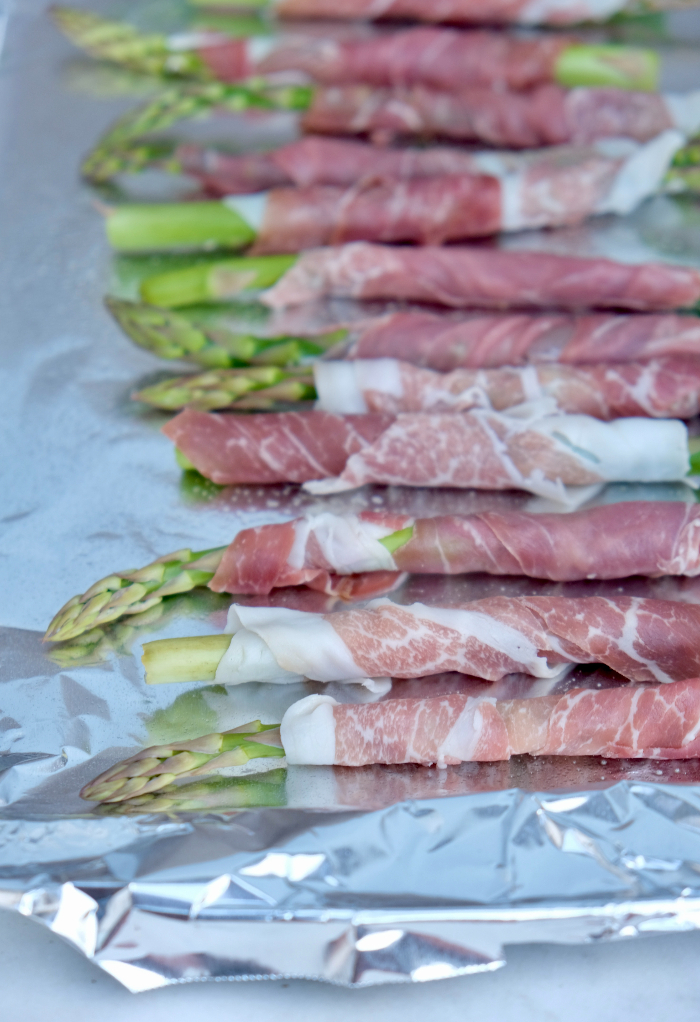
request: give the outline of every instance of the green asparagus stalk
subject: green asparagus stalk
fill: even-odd
[[[316,393],[312,376],[305,372],[283,371],[275,366],[257,368],[213,370],[197,376],[184,376],[172,378],[132,394],[133,399],[171,412],[189,406],[204,410],[222,409],[227,407],[250,410],[263,410],[270,409],[280,402],[296,402],[316,399]]]
[[[263,338],[241,333],[232,324],[225,310],[207,309],[188,310],[184,313],[111,297],[105,299],[106,307],[133,342],[161,358],[191,361],[208,369],[224,369],[251,365],[288,367],[315,358],[346,336],[347,330],[338,330],[312,339],[286,336]]]
[[[279,736],[279,724],[265,725],[257,720],[226,732],[209,734],[190,741],[150,747],[125,760],[101,774],[82,789],[81,797],[87,800],[109,803],[132,799],[164,789],[178,779],[197,777],[225,768],[245,765],[249,760],[268,757],[283,758],[285,754]]]
[[[75,596],[56,614],[45,633],[44,640],[54,642],[72,639],[85,632],[129,614],[138,614],[158,604],[164,597],[185,592],[208,583],[214,575],[226,548],[222,547],[198,552],[182,549],[158,559],[143,568],[110,575],[96,583],[80,596]]]
[[[222,812],[246,808],[279,807],[286,805],[286,768],[269,770],[242,777],[231,777],[215,776],[185,784],[171,783],[153,793],[127,798],[120,802],[105,802],[99,807],[102,813],[121,815],[150,813],[213,812]]]
[[[184,87],[173,87],[165,90],[152,100],[125,114],[98,142],[83,163],[82,174],[89,181],[96,183],[107,181],[118,173],[134,172],[148,165],[151,154],[148,144],[143,141],[144,137],[164,130],[181,120],[205,116],[218,107],[236,113],[252,109],[263,110],[303,110],[308,108],[314,91],[307,86],[291,86],[243,85],[209,82],[205,83],[191,83]]]
[[[183,202],[185,203],[125,204],[108,210],[106,226],[108,240],[115,250],[129,253],[167,251],[213,250],[217,248],[242,249],[253,243],[257,233],[239,214],[222,202]]]
[[[177,49],[166,36],[158,34],[143,34],[127,23],[104,18],[90,11],[61,6],[52,6],[49,11],[60,30],[79,48],[98,60],[116,63],[128,69],[148,74],[181,76],[211,79],[212,74],[207,65],[194,49]]]
[[[674,156],[671,167],[665,176],[665,184],[668,190],[674,192],[690,191],[695,192],[700,191],[700,141],[688,145],[679,150]]]
[[[574,45],[564,50],[558,59],[555,68],[555,81],[566,87],[613,87],[622,89],[642,91],[655,91],[658,87],[660,63],[658,54],[651,50],[634,48],[622,45]]]
[[[200,264],[184,269],[152,276],[142,282],[140,290],[142,299],[149,304],[169,308],[226,300],[251,291],[263,290],[271,286],[293,266],[297,259],[298,255],[276,255],[272,256],[244,257]]]

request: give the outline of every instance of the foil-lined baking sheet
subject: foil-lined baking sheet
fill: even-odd
[[[223,545],[241,528],[314,509],[390,508],[424,515],[502,507],[551,508],[527,494],[367,488],[341,497],[313,498],[292,487],[214,487],[175,466],[170,443],[158,431],[165,418],[130,401],[130,392],[176,370],[137,349],[121,335],[100,306],[107,286],[129,292],[144,263],[111,264],[92,197],[77,181],[78,161],[113,119],[153,84],[81,63],[41,13],[42,4],[29,1],[14,11],[0,68],[0,171],[2,209],[0,543],[0,905],[34,918],[68,940],[132,991],[191,981],[302,976],[346,984],[422,981],[500,967],[508,942],[609,940],[700,926],[700,763],[518,757],[507,763],[450,767],[288,768],[281,761],[183,785],[165,813],[92,808],[77,795],[83,783],[142,746],[230,728],[253,718],[277,723],[289,703],[319,686],[144,686],[138,655],[143,640],[222,629],[230,598],[199,590],[65,644],[44,645],[40,637],[58,606],[112,570],[140,565],[176,548]],[[512,237],[503,244],[641,261],[660,258],[700,265],[700,207],[696,200],[662,196],[624,220],[609,217],[581,228]],[[474,576],[465,578],[412,577],[390,595],[396,600],[450,601],[494,593],[619,591],[700,602],[700,579],[565,584]],[[688,38],[700,22],[670,18],[663,74],[685,76],[678,88],[700,83],[688,79]],[[250,146],[294,130],[282,117],[265,124],[223,118],[208,126]],[[684,486],[610,486],[592,496],[595,503],[640,498],[694,501],[694,491]],[[397,683],[382,697],[483,688],[476,679],[447,675]],[[558,688],[621,684],[610,670],[576,669],[554,682]],[[322,594],[282,589],[272,598],[283,604],[331,611],[338,606]],[[544,684],[515,675],[490,688],[499,695],[542,694]],[[144,8],[143,21],[183,17],[168,4]],[[333,686],[337,699],[376,698],[353,687]],[[243,307],[231,312],[242,321],[260,313]]]

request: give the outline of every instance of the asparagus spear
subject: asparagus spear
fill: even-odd
[[[140,569],[112,574],[96,583],[82,595],[73,597],[52,619],[43,640],[57,642],[75,638],[95,630],[126,615],[137,614],[157,606],[164,597],[188,592],[197,587],[208,585],[215,574],[227,546],[194,553],[187,548],[161,557]],[[199,676],[203,670],[212,681],[221,656],[230,643],[231,636],[204,636],[201,657],[195,640],[195,660],[182,662],[192,644],[192,640],[157,640],[171,645],[155,645],[156,660],[155,673],[163,681],[184,680],[207,680]],[[414,530],[410,527],[394,533],[379,541],[392,553],[411,539]],[[186,458],[179,457],[179,464],[187,468]]]
[[[265,725],[257,720],[226,732],[209,734],[192,740],[147,748],[104,772],[84,787],[80,793],[83,799],[106,803],[121,802],[127,799],[131,800],[169,787],[177,778],[202,776],[223,768],[245,765],[251,759],[270,757],[282,758],[285,754],[279,736],[279,724]]]
[[[196,265],[187,268],[155,275],[147,278],[141,284],[140,293],[143,300],[149,304],[169,308],[218,301],[270,287],[294,265],[298,257],[294,255],[277,255],[273,256],[243,257]]]
[[[114,62],[133,70],[170,76],[208,80],[214,79],[215,73],[201,54],[202,50],[226,39],[226,34],[213,38],[205,33],[193,33],[191,40],[181,35],[140,34],[135,28],[123,22],[106,19],[86,11],[57,6],[50,9],[58,26],[75,45],[98,59]],[[571,45],[561,53],[554,68],[554,80],[567,87],[581,86],[606,87],[652,91],[657,88],[659,73],[658,55],[654,51],[613,44],[593,45]],[[240,35],[239,27],[245,27],[247,35],[267,34],[269,29],[264,22],[248,20],[244,26],[232,26],[236,35]]]
[[[166,89],[151,101],[127,113],[102,137],[83,163],[82,174],[88,180],[96,183],[106,181],[118,173],[133,172],[147,166],[153,151],[142,139],[152,133],[162,131],[180,120],[204,116],[216,108],[239,112],[253,109],[268,110],[307,110],[314,90],[305,86],[268,86],[264,84],[243,85],[207,82]]]
[[[44,636],[44,641],[61,641],[74,638],[83,633],[128,614],[136,614],[155,606],[166,596],[186,592],[194,587],[207,584],[215,573],[226,548],[222,547],[193,553],[190,549],[181,549],[158,559],[143,568],[110,575],[97,582],[80,596],[75,596],[55,615]]]
[[[109,296],[104,300],[107,308],[125,332],[136,344],[162,358],[188,360],[210,369],[224,369],[247,365],[274,366],[291,366],[316,357],[346,336],[346,330],[337,330],[313,339],[285,336],[266,338],[243,334],[236,330],[225,310],[195,309],[180,313],[142,303],[137,303]]]
[[[120,815],[132,813],[165,813],[215,811],[219,812],[252,807],[277,807],[286,805],[286,768],[266,770],[250,776],[238,777],[215,776],[185,784],[171,783],[153,793],[127,798],[120,802],[105,802],[99,807],[103,812]]]
[[[213,370],[197,376],[182,376],[166,380],[131,395],[134,399],[165,410],[177,410],[189,405],[202,410],[211,410],[231,407],[236,409],[257,410],[272,409],[278,402],[297,402],[316,398],[313,376],[305,372],[284,371],[273,366],[256,368]]]

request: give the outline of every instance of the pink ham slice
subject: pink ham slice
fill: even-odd
[[[565,694],[526,699],[498,700],[455,693],[427,699],[399,699],[365,705],[339,704],[331,706],[335,728],[335,764],[350,766],[405,763],[448,765],[466,761],[484,762],[506,760],[514,755],[553,756],[600,756],[612,758],[688,759],[700,756],[700,677],[665,685],[631,686],[598,690],[575,689]]]
[[[567,597],[545,596],[504,597],[496,596],[465,604],[447,611],[422,605],[400,606],[382,598],[365,609],[353,609],[325,616],[360,671],[356,676],[409,678],[454,671],[494,681],[512,673],[542,674],[545,660],[548,672],[565,663],[603,663],[632,681],[671,682],[700,673],[700,606],[638,597]],[[531,658],[534,650],[541,659],[538,667]]]
[[[334,38],[333,34],[288,33],[279,35],[269,53],[257,60],[252,59],[247,39],[227,40],[200,49],[199,54],[218,79],[225,81],[237,81],[253,75],[268,75],[292,71],[303,73],[313,80],[328,85],[364,83],[377,87],[422,84],[438,89],[452,91],[476,85],[500,86],[516,90],[527,89],[553,79],[558,56],[574,42],[571,37],[560,36],[526,39],[513,38],[495,32],[479,31],[466,32],[447,28],[417,27],[398,31],[368,34],[363,38]]]
[[[348,457],[376,439],[391,422],[391,417],[379,415],[340,416],[315,412],[267,414],[254,416],[219,415],[186,409],[163,427],[163,431],[203,474],[219,484],[299,482],[315,478],[321,473],[342,471]]]
[[[276,11],[283,18],[365,19],[369,20],[382,19],[414,20],[423,22],[480,23],[538,22],[559,25],[577,23],[600,18],[595,5],[585,0],[571,0],[567,4],[535,5],[535,12],[540,8],[540,14],[530,14],[531,0],[378,0],[292,0],[278,0]],[[621,3],[606,9],[605,17],[622,7]]]
[[[502,227],[502,185],[496,177],[485,175],[453,175],[449,176],[395,182],[365,182],[349,189],[324,186],[273,189],[268,195],[263,224],[253,249],[254,254],[293,253],[304,249],[359,240],[436,244],[497,233]]]
[[[364,511],[359,520],[385,526],[386,535],[412,525],[412,537],[393,554],[397,570],[417,574],[457,574],[481,572],[498,575],[521,575],[558,581],[623,578],[634,575],[657,577],[668,575],[700,575],[700,506],[671,502],[632,502],[593,508],[567,514],[537,514],[515,511],[412,519],[408,516]],[[293,567],[290,563],[291,550],[297,545],[301,520],[243,529],[229,546],[209,587],[218,592],[266,594],[276,587],[304,585],[325,589],[328,579],[343,572],[344,564],[329,561],[311,529]],[[387,571],[347,576],[349,589],[341,593],[347,598],[357,598],[361,581],[376,574],[379,592]]]
[[[302,127],[308,133],[362,135],[384,139],[396,136],[434,136],[520,149],[569,143],[586,143],[608,137],[626,137],[646,142],[675,124],[662,94],[611,89],[576,89],[568,91],[549,83],[526,92],[509,92],[486,88],[471,88],[457,93],[436,91],[422,86],[401,89],[379,90],[360,85],[318,88],[309,109],[302,117]]]
[[[692,316],[639,314],[625,315],[606,313],[585,315],[505,313],[438,314],[418,311],[390,313],[352,331],[350,344],[343,353],[345,359],[394,358],[446,373],[459,368],[485,368],[554,362],[569,364],[647,361],[666,356],[700,356],[700,319]]]
[[[426,246],[421,248],[383,246],[359,241],[343,246],[317,249],[303,253],[292,268],[261,297],[264,303],[274,308],[318,300],[326,296],[370,300],[407,300],[457,308],[471,306],[498,308],[524,306],[576,309],[588,306],[653,311],[692,308],[700,299],[700,269],[664,264],[629,265],[604,259],[584,259],[538,252],[515,252],[483,248]]]
[[[586,414],[605,421],[628,416],[642,416],[690,419],[700,413],[700,360],[693,358],[666,358],[638,364],[633,363],[581,366],[554,365],[520,368],[510,367],[478,370],[458,369],[444,375],[403,362],[396,363],[396,372],[391,374],[391,385],[382,389],[380,373],[372,374],[373,360],[368,365],[367,382],[361,392],[368,412],[396,415],[402,412],[435,411],[463,411],[482,406],[504,410],[534,399],[552,397],[561,412]],[[327,410],[334,410],[332,394],[330,403],[324,403]],[[372,388],[373,377],[378,383]]]

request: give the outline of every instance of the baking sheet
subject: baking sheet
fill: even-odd
[[[105,87],[99,100],[75,80],[75,54],[41,14],[42,3],[15,7],[0,68],[1,329],[2,449],[0,489],[0,738],[0,904],[35,918],[66,938],[133,991],[195,980],[305,976],[352,984],[427,980],[499,967],[507,942],[604,939],[696,927],[700,918],[700,764],[518,758],[508,763],[447,768],[292,768],[204,781],[182,793],[182,811],[148,816],[91,808],[77,797],[82,784],[137,748],[234,726],[254,717],[277,722],[288,704],[314,687],[183,685],[146,688],[137,655],[143,640],[221,629],[229,599],[205,592],[171,598],[142,618],[125,620],[72,643],[46,647],[40,639],[51,616],[65,600],[116,568],[141,565],[172,549],[223,545],[241,527],[291,517],[308,508],[389,507],[426,515],[504,506],[547,507],[528,495],[414,491],[378,487],[324,500],[299,494],[295,487],[213,488],[176,468],[170,443],[158,432],[164,418],[129,401],[130,391],[177,370],[138,350],[116,330],[100,303],[113,272],[93,198],[76,180],[78,159],[146,83]],[[641,260],[659,258],[700,265],[700,207],[694,200],[660,197],[623,222],[611,217],[581,228],[509,238],[506,245]],[[601,591],[601,583],[568,586],[473,576],[468,579],[413,578],[391,597],[398,600],[474,597],[494,592]],[[614,585],[625,591],[700,602],[700,581],[635,579]],[[689,488],[615,486],[598,493],[596,502],[639,498],[695,500]],[[569,674],[559,685],[619,683],[611,673],[588,668]],[[322,594],[281,591],[276,600],[332,610]],[[457,675],[430,680],[433,692],[480,684]],[[515,676],[503,682],[503,693],[520,692],[531,683]],[[388,698],[420,689],[418,681],[395,684]],[[242,131],[228,118],[225,131]]]

